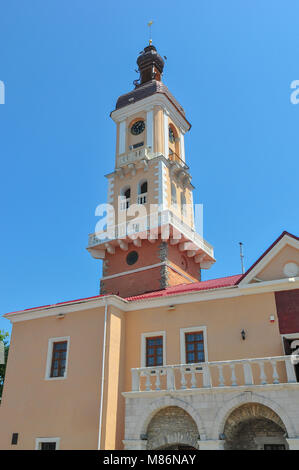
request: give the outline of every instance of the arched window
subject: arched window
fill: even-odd
[[[175,183],[171,183],[171,201],[172,205],[176,205],[177,203],[177,193],[176,188],[174,184]]]
[[[121,193],[121,197],[120,210],[125,210],[129,208],[130,202],[131,190],[129,186],[125,186],[127,187],[122,188]]]
[[[148,184],[146,180],[144,180],[140,182],[138,186],[138,204],[144,204],[148,201],[147,200]]]
[[[180,163],[180,144],[178,136],[178,132],[174,125],[173,124],[169,124],[168,130],[169,136],[168,134],[169,140],[169,144],[168,142],[169,148],[169,159],[178,163]]]

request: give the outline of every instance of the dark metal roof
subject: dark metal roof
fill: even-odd
[[[142,85],[138,86],[130,92],[119,97],[116,103],[116,110],[121,108],[150,96],[156,93],[161,93],[167,96],[167,97],[178,110],[185,118],[185,112],[183,108],[174,97],[170,92],[166,86],[160,81],[154,80],[150,80],[152,81],[147,82]]]

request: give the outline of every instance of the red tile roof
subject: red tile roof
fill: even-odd
[[[238,275],[230,276],[221,278],[198,282],[185,284],[180,284],[176,286],[166,288],[162,290],[143,294],[131,297],[127,297],[126,300],[131,301],[167,296],[185,293],[206,290],[215,289],[232,286],[236,285],[239,280],[243,275]]]
[[[174,295],[179,294],[219,288],[232,286],[235,285],[242,276],[243,275],[235,275],[226,277],[215,279],[186,284],[180,284],[176,286],[170,287],[163,290],[151,292],[135,296],[126,298],[123,300],[132,301]],[[90,297],[83,298],[60,302],[58,303],[35,307],[30,308],[13,312],[9,312],[7,315],[20,313],[40,309],[47,309],[60,306],[67,304],[79,302],[83,302],[87,300],[96,299],[107,296],[112,295],[110,294],[105,295],[103,294]]]

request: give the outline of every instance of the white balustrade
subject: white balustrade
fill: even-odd
[[[140,391],[179,390],[206,388],[211,388],[249,386],[257,385],[262,386],[268,386],[283,383],[297,383],[294,367],[291,360],[291,356],[277,356],[279,357],[257,358],[252,358],[228,361],[207,362],[203,363],[170,365],[155,367],[148,367],[132,369],[132,391],[136,392]],[[276,368],[279,363],[280,365],[279,369]],[[152,376],[156,379],[151,380]]]
[[[150,215],[130,220],[114,226],[108,226],[106,232],[100,232],[89,235],[88,247],[92,247],[115,239],[129,237],[132,233],[148,231],[147,237],[158,227],[168,227],[168,233],[170,233],[169,225],[172,225],[178,234],[185,239],[195,243],[199,248],[212,257],[213,257],[213,247],[208,243],[187,224],[185,223],[170,210],[165,210],[165,211],[154,213]],[[121,210],[125,210],[130,205],[130,199],[121,201]],[[132,230],[133,224],[135,227],[139,226],[138,230]],[[146,194],[138,196],[147,198],[147,193]],[[146,198],[144,202],[139,202],[143,204],[146,203]]]
[[[117,160],[117,166],[120,167],[133,163],[140,160],[144,159],[148,160],[155,157],[157,155],[152,153],[151,153],[149,148],[148,147],[144,147],[144,148],[138,150],[138,149],[131,151],[127,154],[118,157]]]

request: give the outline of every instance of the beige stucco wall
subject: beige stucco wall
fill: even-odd
[[[104,308],[74,313],[66,315],[64,319],[58,319],[51,317],[29,321],[15,323],[13,326],[7,372],[1,409],[2,421],[0,425],[0,449],[10,448],[11,435],[14,431],[19,433],[18,449],[34,449],[36,437],[61,437],[61,448],[93,449],[97,447],[100,393],[100,383]],[[67,378],[62,380],[45,380],[46,363],[49,338],[70,336],[70,346]]]

